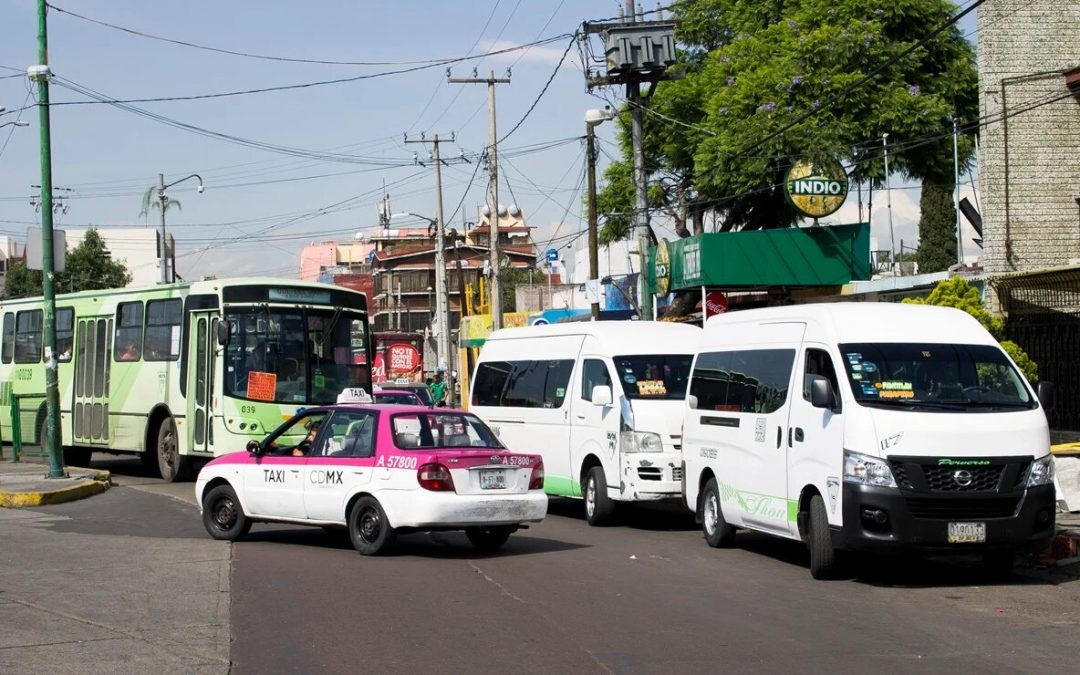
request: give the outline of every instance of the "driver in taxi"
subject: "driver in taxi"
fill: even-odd
[[[307,433],[305,437],[296,445],[282,451],[276,441],[270,447],[279,454],[288,454],[297,457],[305,456],[310,452],[318,433],[322,420],[321,418],[313,418],[306,423]]]

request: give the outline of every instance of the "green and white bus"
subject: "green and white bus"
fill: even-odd
[[[214,280],[58,295],[56,302],[57,351],[62,441],[66,464],[86,466],[93,452],[138,453],[169,482],[187,478],[195,460],[243,449],[249,439],[260,439],[302,407],[332,403],[345,387],[360,387],[371,393],[370,363],[372,359],[366,298],[362,293],[331,285],[272,279],[247,278]],[[18,398],[21,435],[28,442],[40,442],[45,434],[43,327],[42,297],[0,301],[0,437],[6,445],[12,442],[12,403]]]

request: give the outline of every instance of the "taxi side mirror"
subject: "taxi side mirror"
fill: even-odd
[[[263,452],[262,446],[260,442],[255,440],[250,440],[246,446],[246,450],[250,453],[256,456],[260,456]]]
[[[219,345],[223,347],[228,345],[231,335],[231,323],[228,321],[219,321],[216,326],[217,332],[216,338]]]

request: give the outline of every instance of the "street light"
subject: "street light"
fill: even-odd
[[[586,111],[585,116],[587,131],[588,201],[588,234],[589,256],[589,282],[595,282],[598,278],[598,240],[596,198],[597,194],[596,183],[596,164],[595,135],[594,128],[604,122],[615,118],[616,112],[608,106],[603,109],[590,109]],[[599,293],[597,289],[597,302],[591,303],[591,314],[594,321],[600,319]]]
[[[164,174],[159,174],[158,195],[160,210],[160,234],[161,244],[159,264],[160,275],[159,283],[169,283],[168,274],[165,220],[165,213],[168,202],[168,198],[165,193],[166,189],[193,178],[198,179],[197,193],[204,192],[203,179],[197,174],[192,174],[167,184],[164,181]]]

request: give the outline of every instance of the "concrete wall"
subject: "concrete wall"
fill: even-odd
[[[1038,269],[1063,265],[1080,258],[1080,223],[1076,198],[1080,193],[1080,102],[1068,94],[1063,73],[1039,74],[1048,71],[1062,71],[1080,66],[1080,3],[1057,0],[989,0],[978,9],[978,58],[982,120],[991,122],[982,128],[980,137],[982,197],[981,209],[984,222],[984,266],[989,273]],[[997,120],[1005,107],[1009,115],[1007,125]],[[1063,98],[1058,101],[1035,107],[1051,98]]]

